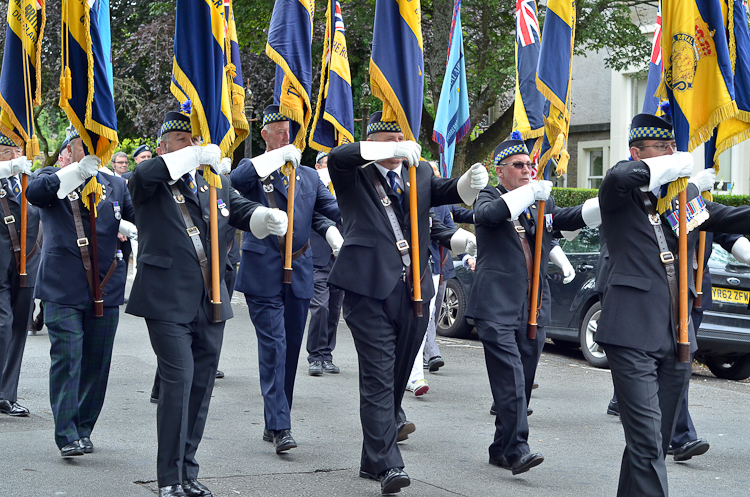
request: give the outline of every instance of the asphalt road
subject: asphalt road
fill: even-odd
[[[488,412],[491,400],[481,344],[475,341],[438,339],[447,365],[436,374],[426,373],[431,390],[420,399],[407,392],[404,404],[408,418],[416,423],[418,430],[400,445],[412,486],[403,490],[403,497],[477,496],[606,496],[615,494],[624,439],[618,418],[604,414],[612,391],[609,371],[589,368],[579,352],[547,344],[542,357],[532,403],[530,447],[546,456],[543,465],[515,477],[508,471],[489,465],[487,449],[493,434],[493,419]],[[227,377],[216,382],[206,431],[199,450],[200,478],[218,497],[239,496],[267,497],[278,496],[379,496],[379,484],[357,477],[361,445],[356,356],[351,336],[342,319],[334,359],[342,374],[308,377],[304,350],[300,360],[293,412],[293,433],[300,447],[278,457],[269,443],[262,441],[263,410],[258,377],[256,338],[245,307],[239,302],[226,328],[220,367]],[[0,495],[29,496],[147,496],[156,494],[156,407],[148,401],[156,364],[144,321],[121,312],[105,406],[92,437],[95,453],[63,461],[54,443],[48,389],[49,343],[46,330],[28,339],[19,391],[19,402],[32,410],[29,418],[0,417]],[[669,483],[672,496],[746,496],[750,494],[750,428],[747,424],[750,383],[720,380],[696,366],[690,387],[691,411],[699,435],[711,441],[710,452],[685,463],[668,462]]]

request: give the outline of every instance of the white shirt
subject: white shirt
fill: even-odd
[[[402,174],[403,166],[400,166],[394,170],[393,170],[396,174],[396,181],[403,191],[404,189],[404,181],[401,175]],[[390,187],[390,181],[388,177],[388,174],[391,170],[385,167],[378,163],[375,163],[375,165],[383,176],[388,181]]]

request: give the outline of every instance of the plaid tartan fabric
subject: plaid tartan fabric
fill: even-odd
[[[44,301],[44,317],[51,343],[50,392],[50,400],[55,422],[55,440],[59,448],[80,438],[90,436],[103,405],[108,379],[115,333],[119,319],[119,307],[104,307],[104,317],[95,318],[93,310],[93,302],[88,302],[78,306],[70,306]]]

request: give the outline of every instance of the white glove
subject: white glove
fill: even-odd
[[[0,162],[0,178],[7,178],[19,173],[24,174],[31,174],[31,162],[27,160],[25,156],[12,159],[8,161],[4,161]]]
[[[286,212],[276,209],[272,209],[262,206],[258,206],[252,214],[250,221],[250,231],[257,239],[262,239],[270,235],[280,236],[286,234],[288,225],[288,220]]]
[[[510,216],[509,220],[515,220],[525,209],[534,204],[536,200],[546,200],[551,192],[552,184],[550,181],[534,181],[529,184],[517,188],[500,196],[505,202],[510,212]]]
[[[684,177],[690,177],[693,171],[694,165],[694,160],[692,154],[687,152],[676,152],[670,155],[649,158],[641,160],[649,167],[650,173],[650,180],[648,185],[641,187],[644,192],[653,190],[658,187]]]
[[[600,211],[598,197],[591,199],[584,202],[582,206],[582,217],[587,226],[592,228],[596,228],[602,223],[601,217],[601,213]]]
[[[98,173],[101,160],[97,156],[91,155],[87,155],[78,163],[78,167],[80,175],[84,180],[94,176]]]
[[[688,182],[695,184],[700,192],[708,191],[712,190],[716,180],[716,171],[712,168],[707,168],[709,169],[704,169],[689,178]]]
[[[451,251],[455,253],[455,254],[466,253],[473,257],[476,257],[477,251],[476,238],[474,234],[463,229],[459,228],[450,239]]]
[[[489,178],[486,168],[480,163],[474,163],[459,179],[457,185],[458,192],[463,201],[468,205],[472,205],[476,199],[479,192],[487,185]]]
[[[330,226],[326,232],[326,240],[331,248],[334,257],[337,257],[340,251],[344,241],[342,236],[339,231],[335,226]]]
[[[137,239],[138,232],[136,226],[132,223],[126,220],[122,219],[119,225],[119,232],[124,236],[130,239]]]
[[[278,149],[267,152],[259,156],[252,158],[251,162],[256,172],[261,179],[264,179],[272,173],[288,162],[295,168],[299,166],[301,158],[301,153],[299,149],[293,145],[287,145]]]
[[[563,270],[563,283],[567,284],[575,279],[575,271],[564,252],[558,244],[551,249],[549,259],[557,266]]]
[[[744,264],[750,264],[750,240],[743,236],[736,241],[733,246],[731,250],[732,255],[740,262]]]
[[[360,142],[360,156],[365,160],[375,162],[388,159],[397,158],[405,159],[410,166],[415,166],[419,163],[419,159],[421,154],[421,147],[418,143],[408,140],[401,142],[388,142],[366,141]]]
[[[184,174],[196,169],[203,164],[212,167],[216,172],[221,160],[221,149],[216,145],[210,144],[205,146],[201,146],[195,145],[186,147],[177,151],[160,155],[164,161],[172,179],[176,181],[181,178]]]
[[[219,165],[215,170],[216,173],[220,175],[225,175],[231,173],[232,160],[227,157],[220,161]]]
[[[66,167],[61,169],[55,173],[58,177],[60,181],[57,194],[58,198],[63,199],[80,185],[87,179],[97,174],[99,170],[99,165],[100,161],[98,157],[94,156],[88,155],[79,162],[72,163]]]

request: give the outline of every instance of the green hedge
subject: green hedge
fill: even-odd
[[[554,197],[556,205],[563,207],[575,206],[581,204],[587,200],[597,196],[599,190],[593,189],[565,188],[553,188],[552,195]],[[750,205],[750,195],[722,195],[716,194],[712,197],[714,202],[729,206]]]

